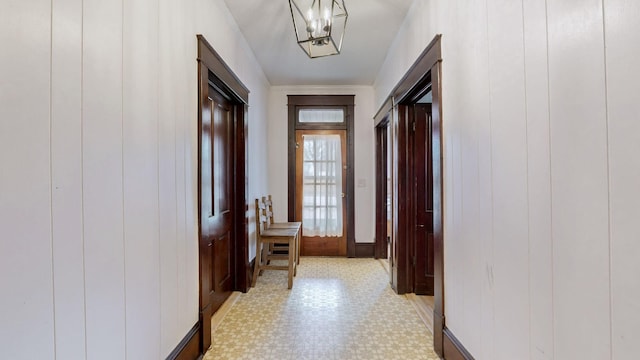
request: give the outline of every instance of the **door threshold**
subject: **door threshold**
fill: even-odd
[[[408,293],[404,295],[407,299],[412,305],[416,311],[418,315],[424,323],[428,331],[433,335],[433,331],[434,297],[432,296],[427,296],[417,295],[414,293]]]
[[[384,269],[387,274],[389,274],[389,260],[387,259],[378,259],[379,262]]]
[[[213,315],[211,318],[211,337],[217,328],[221,323],[225,317],[239,298],[241,293],[238,291],[233,291],[229,297],[225,301],[221,306]]]

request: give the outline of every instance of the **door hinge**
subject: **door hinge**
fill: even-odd
[[[412,125],[412,131],[415,132],[416,130],[416,122],[414,121]]]

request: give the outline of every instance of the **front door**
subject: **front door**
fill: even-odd
[[[201,314],[205,324],[210,324],[210,316],[221,306],[231,293],[233,284],[233,258],[234,230],[233,191],[233,150],[234,146],[233,127],[234,116],[231,104],[210,85],[207,93],[203,95],[202,118],[200,126],[200,193],[201,215],[200,234]],[[211,331],[205,327],[205,335]],[[205,341],[209,336],[205,336]]]
[[[302,222],[302,234],[300,248],[301,255],[308,256],[347,256],[346,188],[346,170],[347,166],[346,145],[346,130],[296,130],[296,216],[295,221]]]
[[[431,116],[431,104],[415,104],[414,109],[413,170],[414,177],[413,190],[415,225],[414,233],[415,245],[415,257],[414,292],[419,295],[434,295],[434,264],[433,241],[433,172],[431,142],[432,135]]]

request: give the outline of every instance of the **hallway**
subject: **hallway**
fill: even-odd
[[[236,301],[218,326],[214,325],[212,346],[205,356],[204,360],[221,359],[438,359],[432,347],[432,336],[406,297],[397,295],[389,287],[388,276],[380,261],[370,259],[323,258],[303,257],[292,290],[287,290],[286,273],[279,271],[266,271],[258,280],[256,287],[245,294],[239,294]]]
[[[396,209],[418,185],[407,157],[397,149],[411,149],[411,104],[423,98],[411,88],[425,85],[428,78],[411,70],[432,68],[432,111],[442,122],[430,149],[441,149],[431,165],[442,184],[433,219],[443,240],[433,245],[440,292],[433,310],[436,348],[450,359],[462,353],[479,360],[618,360],[637,359],[640,340],[640,90],[640,0],[541,1],[401,0],[346,0],[350,15],[341,55],[312,60],[299,48],[289,1],[221,0],[4,0],[0,2],[0,235],[0,359],[193,360],[203,356],[211,333],[200,320],[209,318],[201,292],[201,252],[219,255],[232,237],[239,245],[232,262],[218,261],[221,271],[247,272],[256,255],[254,199],[271,193],[277,222],[292,221],[289,156],[296,153],[288,116],[307,107],[289,107],[289,96],[353,96],[353,113],[345,122],[353,128],[352,188],[344,196],[353,203],[353,232],[346,235],[357,257],[381,257],[386,221],[391,220],[391,236],[403,245],[404,233],[421,231]],[[272,271],[259,279],[257,287],[237,296],[237,302],[215,333],[210,359],[236,356],[240,358],[426,358],[431,340],[405,298],[394,296],[381,265],[373,260],[304,258],[291,291],[286,290],[284,274]],[[238,224],[217,250],[201,239],[204,218],[198,156],[202,151],[201,117],[211,115],[204,64],[212,61],[225,76],[212,75],[213,85],[248,100],[235,110],[235,164],[225,164],[238,173],[233,208],[210,214],[233,215]],[[409,269],[419,260],[411,245],[390,254],[396,268]],[[200,57],[201,36],[213,47],[213,57]],[[374,126],[381,115],[389,124],[386,140]],[[239,275],[232,290],[247,291],[248,276]],[[439,38],[440,55],[428,61],[429,45]],[[386,163],[374,156],[385,140],[389,144]],[[214,179],[221,178],[222,162],[210,161]],[[375,209],[392,208],[390,219],[376,216]],[[394,345],[407,346],[406,352],[388,353]],[[375,186],[386,184],[389,202]],[[264,310],[256,309],[258,298],[268,299]],[[384,167],[392,176],[380,176]]]

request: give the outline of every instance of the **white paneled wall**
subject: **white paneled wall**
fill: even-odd
[[[270,86],[222,0],[152,0],[134,1],[61,0],[55,1],[3,1],[0,6],[0,155],[2,170],[0,177],[0,289],[0,359],[159,359],[167,356],[198,320],[197,186],[197,62],[196,33],[205,35],[251,92],[249,116],[249,169],[266,163],[266,116]],[[249,182],[249,197],[266,192],[267,182]]]
[[[183,246],[179,245],[185,241],[184,231],[178,231],[180,227],[184,228],[184,200],[178,201],[178,192],[184,197],[184,185],[178,187],[178,178],[183,179],[184,169],[178,171],[178,163],[183,163],[184,155],[183,146],[177,146],[182,135],[178,135],[177,130],[181,123],[180,119],[183,112],[179,107],[179,100],[173,96],[173,87],[179,91],[183,91],[178,73],[175,69],[180,67],[180,53],[187,52],[181,49],[180,38],[186,34],[183,23],[183,16],[174,14],[181,14],[176,0],[160,0],[158,10],[159,22],[164,25],[158,27],[158,37],[165,40],[158,44],[158,55],[161,60],[158,65],[158,159],[159,193],[168,195],[159,197],[159,240],[161,244],[159,257],[160,261],[160,320],[159,329],[162,354],[168,354],[172,349],[173,340],[180,337],[180,324],[184,324],[180,312],[171,310],[179,308],[186,289],[180,286],[185,275],[179,273],[179,267],[184,261]]]
[[[529,309],[528,224],[527,132],[524,78],[524,56],[522,2],[505,0],[487,2],[489,73],[489,96],[491,119],[491,164],[493,191],[493,277],[494,321],[494,338],[499,339],[509,337],[511,341],[501,342],[499,354],[506,359],[525,358],[529,351],[529,318]]]
[[[548,21],[551,173],[553,258],[554,264],[553,284],[555,355],[560,358],[604,359],[610,357],[610,312],[605,310],[610,308],[608,182],[606,88],[602,2],[598,0],[584,1],[548,1]],[[589,296],[590,317],[584,316],[584,308],[575,305]]]
[[[640,56],[640,3],[628,0],[607,0],[604,10],[606,29],[607,100],[609,175],[609,193],[611,290],[612,358],[621,359],[637,354],[638,336],[640,332],[640,281],[637,276],[640,272],[640,228],[638,224],[640,209],[640,192],[637,187],[640,182],[640,122],[640,89],[637,85],[640,81],[640,73],[637,69],[637,63]]]
[[[530,331],[529,345],[532,359],[550,359],[553,355],[554,342],[553,321],[553,300],[551,296],[553,283],[553,273],[551,225],[551,206],[550,199],[551,193],[549,133],[549,85],[547,59],[546,7],[544,2],[523,1],[524,36],[526,111],[527,135],[528,215],[529,257],[528,261],[529,271],[529,295],[530,307],[529,311]]]
[[[159,4],[158,0],[138,0],[124,3],[123,22],[123,118],[124,218],[125,268],[127,273],[125,285],[126,303],[126,354],[128,359],[160,358],[160,327],[161,321],[160,296],[159,195],[159,162],[158,157],[159,137],[159,97],[158,62],[148,60],[158,56]]]
[[[640,50],[640,6],[630,0],[593,0],[588,1],[416,0],[392,47],[374,86],[378,106],[436,33],[443,33],[443,108],[445,183],[445,323],[477,359],[635,359],[635,345],[640,339],[639,272],[640,234],[633,222],[640,217],[640,199],[637,186],[640,182],[640,128],[637,120],[640,113],[640,73],[636,65]]]
[[[0,3],[0,75],[0,205],[0,257],[0,325],[0,351],[3,358],[20,358],[24,349],[29,349],[31,357],[48,358],[54,350],[54,309],[52,248],[50,127],[51,105],[50,91],[51,83],[51,2],[42,0],[30,1],[11,0]],[[22,36],[23,41],[14,41]]]
[[[54,304],[56,317],[64,315],[65,321],[55,321],[55,350],[58,358],[81,359],[85,356],[85,296],[84,257],[82,159],[82,20],[82,0],[56,1],[52,9],[52,37],[51,80],[59,90],[51,93],[51,145],[52,213],[53,264]]]
[[[86,357],[104,359],[125,358],[126,326],[125,270],[123,169],[123,146],[122,139],[123,127],[122,16],[123,6],[121,2],[105,2],[97,0],[88,0],[83,2],[83,31],[82,134],[83,198],[86,325]],[[53,83],[52,93],[57,91]]]
[[[374,242],[375,218],[375,201],[374,174],[375,168],[374,129],[371,122],[376,110],[373,103],[373,88],[369,86],[273,86],[270,91],[268,132],[269,144],[269,166],[268,171],[270,190],[273,197],[276,221],[286,221],[287,215],[287,161],[288,147],[287,132],[288,116],[287,95],[355,95],[354,118],[354,156],[356,160],[354,165],[355,213],[355,238],[357,243],[370,243]],[[356,185],[360,180],[364,180],[364,186]]]
[[[268,155],[270,152],[268,141],[269,136],[268,131],[268,123],[272,120],[268,117],[269,101],[270,92],[255,93],[251,92],[250,97],[251,106],[249,109],[249,121],[251,125],[249,129],[247,137],[248,145],[248,156],[249,166],[247,176],[248,179],[258,179],[255,181],[250,181],[251,186],[247,195],[247,199],[249,203],[247,216],[249,220],[249,259],[255,258],[256,246],[255,205],[255,199],[268,194],[271,186],[268,176],[268,170],[271,164],[268,163]],[[260,108],[262,113],[255,112]],[[264,121],[265,116],[270,121]],[[259,119],[263,121],[256,121]]]

